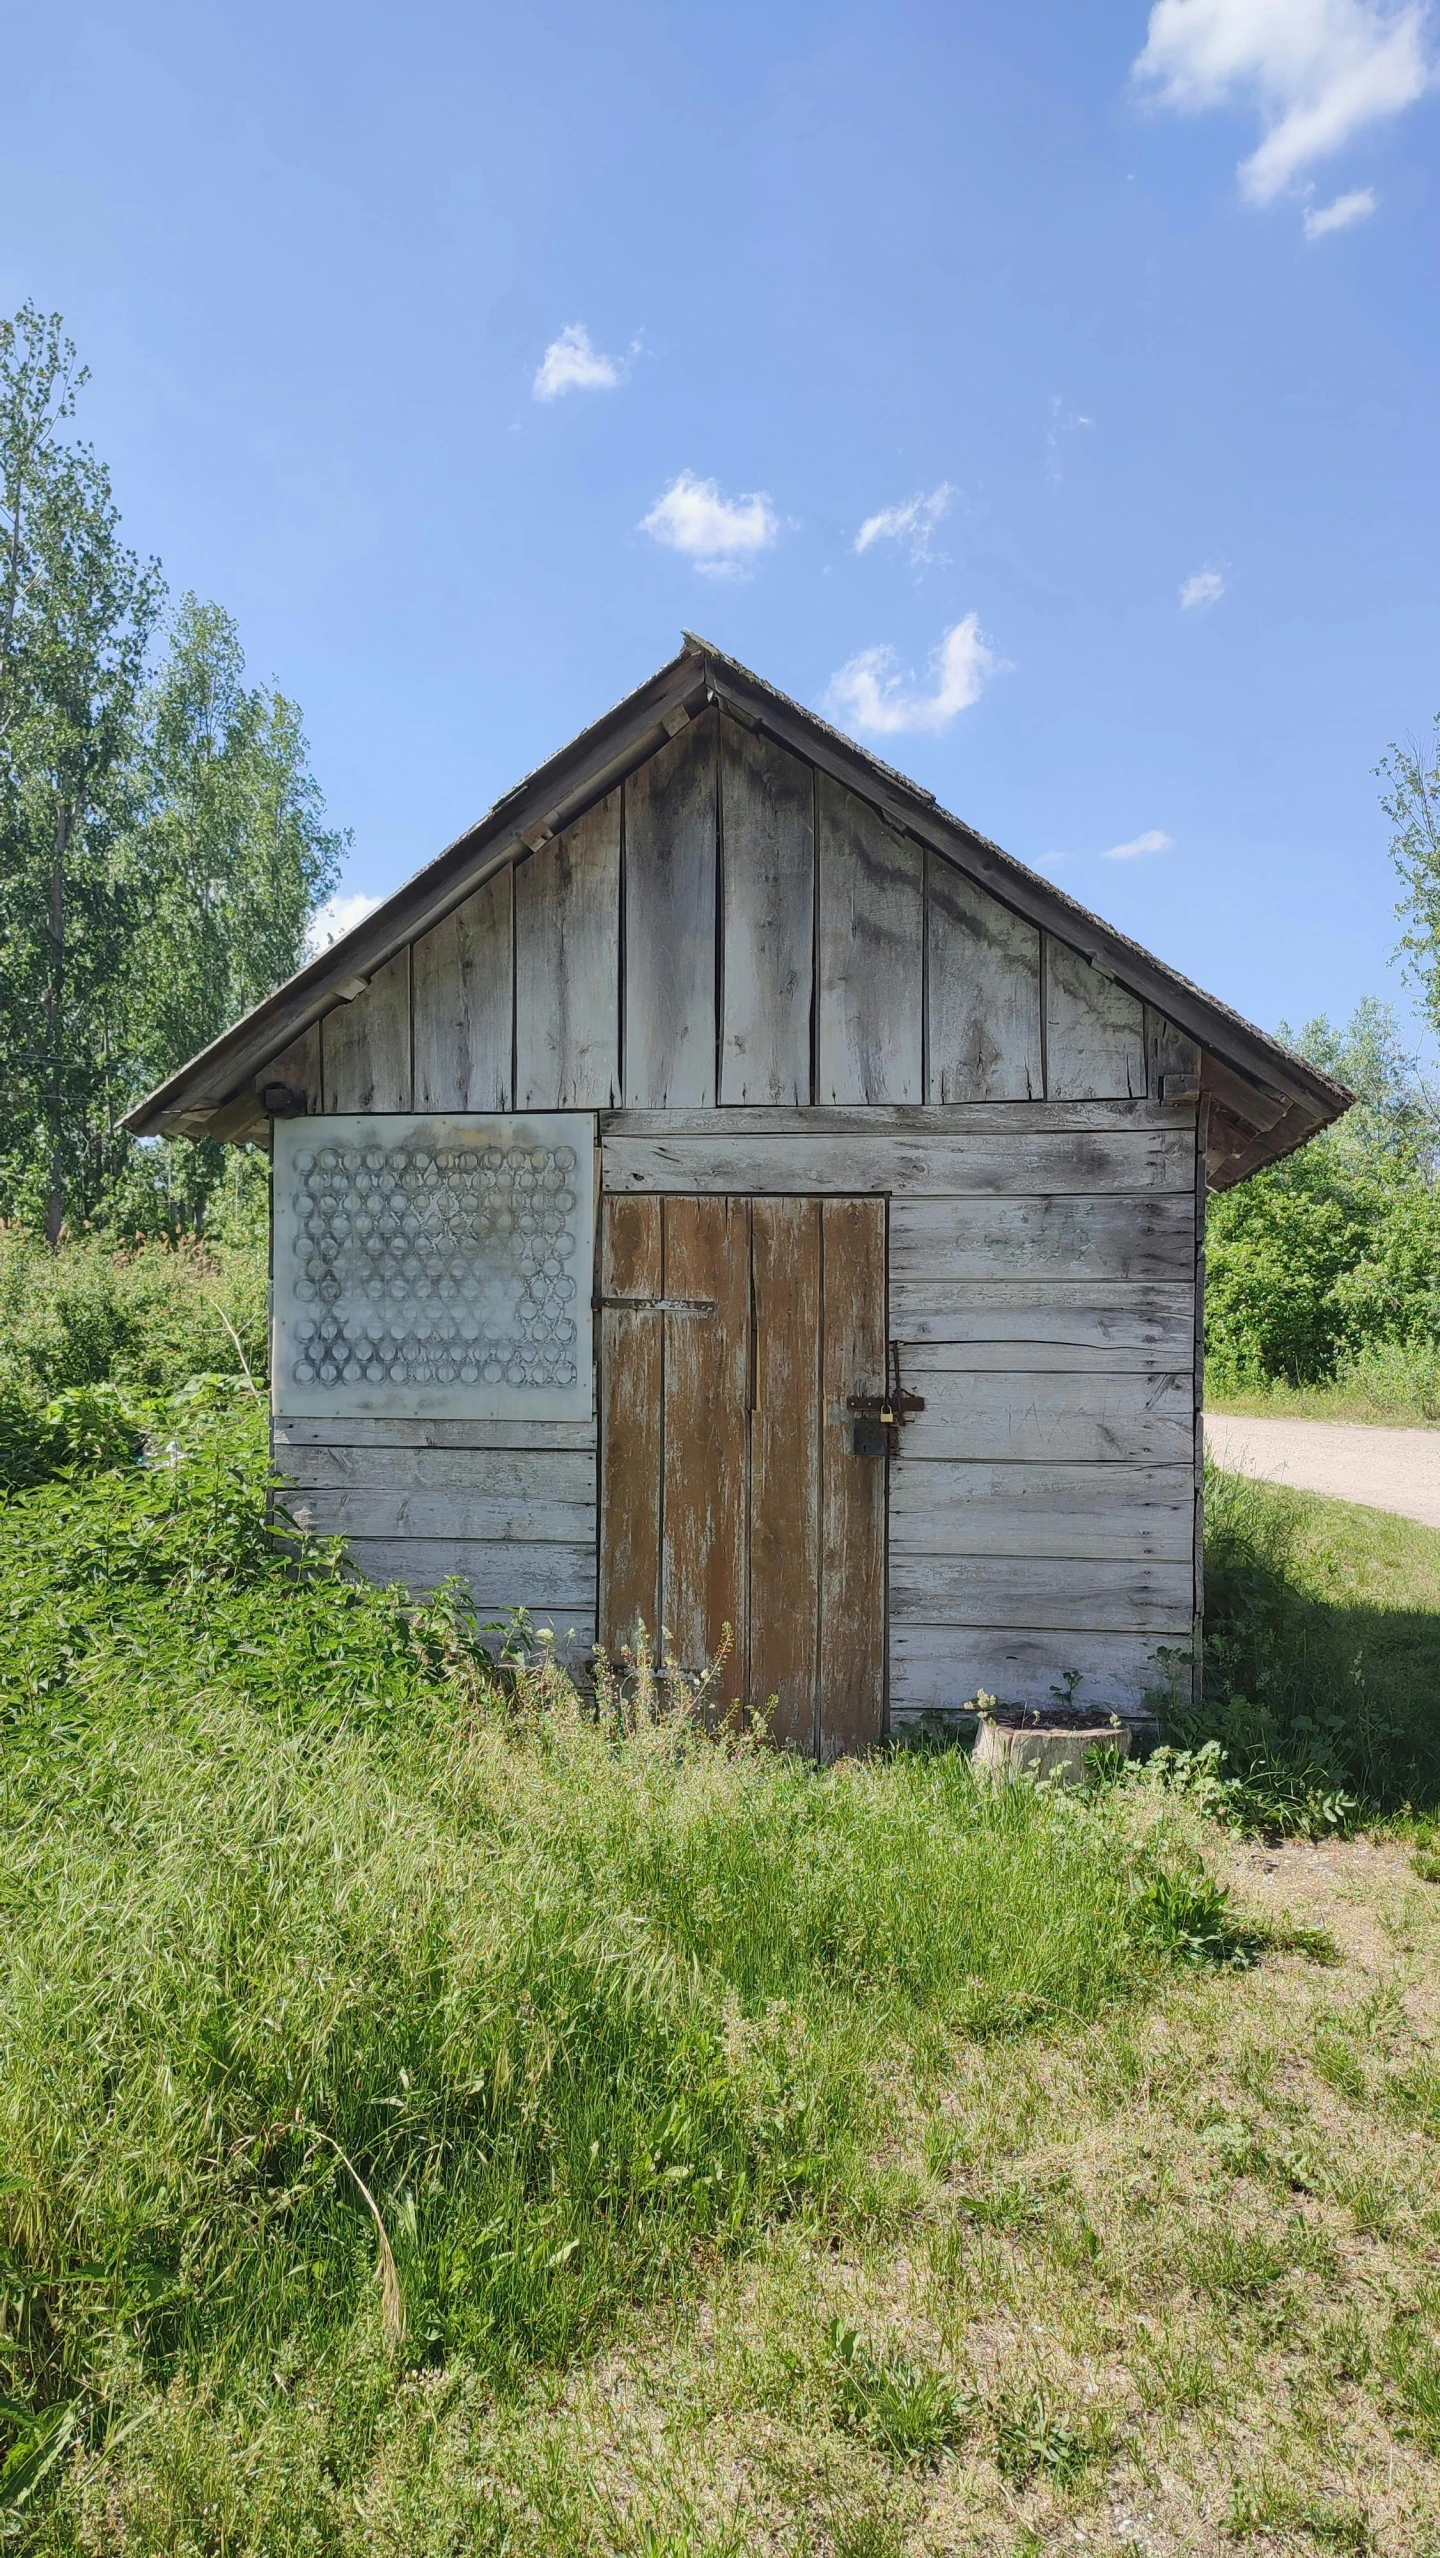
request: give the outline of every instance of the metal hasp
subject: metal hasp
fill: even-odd
[[[913,1413],[925,1409],[924,1398],[898,1388],[894,1392],[882,1395],[854,1394],[847,1399],[847,1409],[856,1415],[852,1443],[854,1454],[865,1457],[886,1456],[894,1451],[896,1430]]]

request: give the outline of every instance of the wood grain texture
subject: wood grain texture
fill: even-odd
[[[602,1141],[602,1178],[605,1189],[779,1194],[880,1192],[929,1197],[1082,1196],[1099,1193],[1169,1191],[1186,1198],[1193,1193],[1194,1140],[1190,1130],[1173,1128],[1013,1134],[1001,1128],[957,1135],[827,1134],[606,1135]]]
[[[482,1449],[307,1446],[276,1445],[275,1466],[288,1482],[301,1490],[374,1491],[397,1495],[416,1493],[452,1493],[465,1498],[506,1505],[533,1502],[595,1504],[596,1464],[592,1450],[558,1451],[520,1447],[505,1451]]]
[[[748,1628],[746,1549],[750,1371],[750,1286],[749,1203],[745,1200],[673,1199],[663,1202],[666,1295],[714,1301],[712,1318],[665,1314],[663,1513],[664,1527],[663,1608],[673,1656],[683,1667],[699,1671],[718,1654],[728,1626],[733,1644],[716,1693],[723,1700],[743,1695]]]
[[[661,1490],[663,1455],[663,1332],[661,1316],[636,1309],[604,1308],[601,1319],[601,1516],[599,1594],[600,1642],[610,1653],[635,1646],[642,1625],[658,1653],[661,1628]],[[618,1198],[602,1203],[602,1295],[658,1297],[663,1293],[664,1264],[661,1202]]]
[[[814,923],[814,783],[810,766],[727,717],[721,720],[723,1011],[720,1097],[725,1104],[802,1103],[811,1099],[811,1018]]]
[[[321,1023],[324,1113],[404,1112],[411,1108],[411,1065],[410,953],[408,947],[378,969],[366,988],[352,1003],[338,1005]]]
[[[451,1450],[593,1450],[597,1442],[594,1422],[576,1422],[398,1419],[375,1417],[328,1416],[324,1417],[274,1417],[271,1439],[276,1450],[317,1448]]]
[[[899,1106],[751,1105],[675,1111],[616,1110],[602,1115],[602,1133],[614,1137],[782,1135],[874,1137],[888,1132],[910,1140],[927,1137],[1046,1135],[1154,1129],[1167,1134],[1194,1122],[1194,1111],[1141,1097],[1132,1099]]]
[[[297,1526],[319,1536],[434,1537],[570,1545],[593,1552],[596,1536],[595,1502],[568,1503],[534,1497],[503,1499],[482,1497],[454,1488],[396,1491],[373,1488],[309,1489],[299,1487],[279,1497],[286,1512]]]
[[[621,793],[616,789],[552,841],[517,865],[515,876],[516,1109],[608,1108],[619,1100],[619,932]]]
[[[1034,1286],[1016,1287],[1021,1304],[973,1303],[942,1282],[902,1282],[891,1286],[890,1325],[892,1338],[903,1345],[953,1346],[956,1357],[939,1365],[998,1364],[1008,1352],[1012,1366],[1075,1364],[1069,1355],[1080,1350],[1088,1363],[1102,1364],[1107,1355],[1151,1357],[1176,1370],[1188,1364],[1193,1350],[1193,1312],[1190,1288],[1174,1284],[1125,1291],[1132,1302],[1116,1305],[1093,1290],[1088,1301],[1058,1302]],[[1047,1355],[1041,1362],[1029,1355],[1043,1348]],[[986,1292],[992,1300],[1003,1293],[993,1289]],[[984,1351],[983,1361],[967,1355]]]
[[[1104,1632],[1147,1631],[1190,1624],[1192,1575],[1189,1557],[1176,1560],[1036,1557],[1019,1553],[1004,1557],[944,1557],[891,1552],[889,1588],[891,1623],[939,1623],[956,1627],[1030,1627]]]
[[[512,939],[514,866],[507,864],[413,946],[412,975],[415,1107],[487,1112],[510,1109],[514,978]]]
[[[1184,1462],[1161,1465],[1033,1461],[1020,1464],[915,1460],[906,1453],[912,1433],[908,1427],[901,1435],[901,1457],[890,1469],[890,1553],[1004,1557],[1188,1561],[1191,1541],[1192,1476]]]
[[[1157,1193],[1144,1196],[1127,1195],[979,1200],[896,1197],[892,1207],[890,1251],[892,1280],[941,1279],[953,1282],[1002,1278],[1124,1281],[1191,1280],[1194,1260],[1194,1204],[1192,1196]]]
[[[383,1583],[398,1582],[417,1593],[432,1590],[444,1579],[457,1575],[467,1584],[478,1610],[496,1615],[524,1607],[548,1622],[593,1626],[595,1610],[594,1551],[580,1546],[496,1542],[447,1537],[357,1537],[348,1544],[349,1558],[364,1577]]]
[[[816,1099],[825,1104],[923,1103],[924,853],[914,838],[892,829],[868,803],[821,774],[816,783],[818,885],[818,1065]]]
[[[848,1396],[886,1390],[886,1226],[884,1203],[866,1199],[829,1199],[822,1206],[824,1296],[819,1751],[824,1760],[875,1746],[884,1729],[886,1645],[885,1598],[886,1461],[855,1455]]]
[[[892,1630],[890,1672],[892,1725],[918,1719],[926,1710],[949,1712],[970,1703],[982,1689],[1006,1702],[1047,1706],[1070,1672],[1080,1672],[1079,1701],[1103,1711],[1139,1714],[1154,1700],[1188,1692],[1189,1670],[1161,1657],[1164,1652],[1189,1655],[1189,1624],[1168,1632],[1110,1633],[1052,1629],[980,1630],[903,1623]]]
[[[929,984],[929,1100],[943,1104],[1040,1099],[1044,1092],[1041,1011],[1040,931],[997,901],[941,856],[930,854],[928,880]]]
[[[318,1021],[300,1035],[253,1078],[257,1092],[272,1083],[282,1083],[304,1096],[306,1115],[320,1115],[323,1105],[323,1076],[321,1026]]]
[[[821,1368],[822,1300],[821,1209],[813,1199],[757,1199],[752,1207],[755,1374],[751,1429],[749,1697],[762,1708],[772,1696],[778,1700],[771,1727],[776,1742],[812,1756],[816,1750],[820,1596],[817,1572],[820,1529],[822,1406]]]
[[[928,1376],[924,1381],[925,1410],[904,1427],[906,1459],[939,1458],[965,1461],[1187,1463],[1194,1457],[1193,1387],[1188,1369],[1181,1375],[1167,1376],[1031,1371]]]
[[[658,1108],[711,1105],[715,1102],[718,776],[718,713],[712,710],[693,721],[630,776],[625,785],[625,978],[624,1085],[627,1104]]]
[[[1144,1004],[1117,980],[1102,973],[1069,946],[1047,934],[1045,948],[1047,1091],[1050,1099],[1139,1096],[1147,1092]]]
[[[1162,1014],[1147,1005],[1145,1012],[1148,1090],[1152,1098],[1163,1101],[1165,1078],[1179,1076],[1199,1079],[1202,1057],[1199,1042],[1180,1030]]]

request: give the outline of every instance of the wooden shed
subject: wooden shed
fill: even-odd
[[[360,1570],[422,1590],[460,1574],[486,1619],[520,1607],[576,1649],[665,1626],[676,1659],[699,1665],[731,1630],[727,1690],[779,1702],[778,1736],[827,1757],[990,1692],[1040,1704],[1078,1680],[1080,1700],[1134,1717],[1188,1675],[1201,1608],[1199,1427],[1204,1195],[1289,1152],[1346,1107],[1344,1091],[938,807],[934,798],[696,637],[679,656],[132,1113],[131,1129],[273,1142],[273,1443],[297,1522],[345,1537]]]

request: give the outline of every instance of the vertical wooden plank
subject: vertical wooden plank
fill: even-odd
[[[663,1202],[666,1297],[713,1301],[714,1313],[665,1313],[665,1370],[662,1606],[675,1660],[697,1670],[716,1655],[727,1623],[735,1637],[716,1694],[726,1702],[743,1693],[747,1647],[746,1536],[749,1422],[750,1320],[749,1203],[746,1199],[670,1197]]]
[[[812,1756],[817,1746],[818,1590],[821,1413],[821,1202],[816,1198],[772,1197],[752,1201],[755,1368],[751,1430],[750,1629],[749,1697],[757,1707],[779,1698],[770,1731],[778,1743]]]
[[[1148,1092],[1156,1100],[1166,1100],[1165,1077],[1199,1078],[1201,1066],[1200,1044],[1179,1029],[1148,1004],[1145,1009],[1146,1042],[1148,1065]]]
[[[814,777],[810,766],[729,718],[721,718],[723,1013],[720,1099],[724,1104],[807,1103],[811,1100],[811,1023],[814,905]]]
[[[396,1112],[411,1109],[411,1053],[410,952],[408,946],[375,972],[364,992],[351,1003],[338,1005],[321,1023],[324,1106],[326,1113]]]
[[[513,867],[507,864],[415,944],[412,953],[415,1108],[489,1112],[510,1108],[513,992],[512,935]]]
[[[923,851],[918,843],[889,826],[872,807],[826,774],[816,777],[819,942],[818,1100],[823,1103],[919,1103],[923,1098]]]
[[[625,1094],[627,1106],[653,1108],[715,1105],[715,1051],[717,808],[717,712],[712,709],[686,727],[628,777],[625,787]]]
[[[1204,1433],[1206,1237],[1208,1105],[1203,1104],[1197,1114],[1195,1137],[1195,1209],[1196,1227],[1193,1376],[1194,1475],[1193,1606],[1191,1686],[1193,1703],[1197,1709],[1203,1704],[1204,1684],[1203,1644],[1205,1601],[1204,1558]]]
[[[660,1538],[662,1465],[663,1323],[660,1313],[610,1307],[601,1310],[599,1641],[609,1651],[634,1643],[638,1619],[658,1649],[660,1626]],[[663,1284],[662,1203],[656,1197],[606,1197],[602,1205],[601,1296],[661,1297]]]
[[[321,1025],[317,1022],[304,1032],[254,1077],[257,1092],[270,1084],[285,1084],[304,1098],[306,1115],[319,1115],[323,1105],[323,1085]]]
[[[1066,944],[1046,935],[1047,1074],[1049,1099],[1119,1098],[1144,1097],[1147,1087],[1143,1003]]]
[[[1043,1098],[1039,930],[975,884],[955,865],[933,851],[929,857],[929,1099],[945,1104]]]
[[[515,873],[516,1047],[516,1109],[611,1108],[619,1096],[619,893],[621,794],[618,788],[557,837],[519,864]]]
[[[826,1199],[822,1204],[823,1290],[823,1427],[819,1709],[819,1754],[826,1759],[875,1746],[883,1731],[886,1629],[885,1546],[886,1522],[886,1461],[854,1455],[849,1395],[884,1391],[886,1384],[886,1237],[884,1201],[872,1199]]]

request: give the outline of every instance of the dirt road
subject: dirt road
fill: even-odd
[[[1221,1468],[1411,1517],[1440,1530],[1440,1429],[1402,1428],[1295,1419],[1205,1413],[1206,1451]]]

